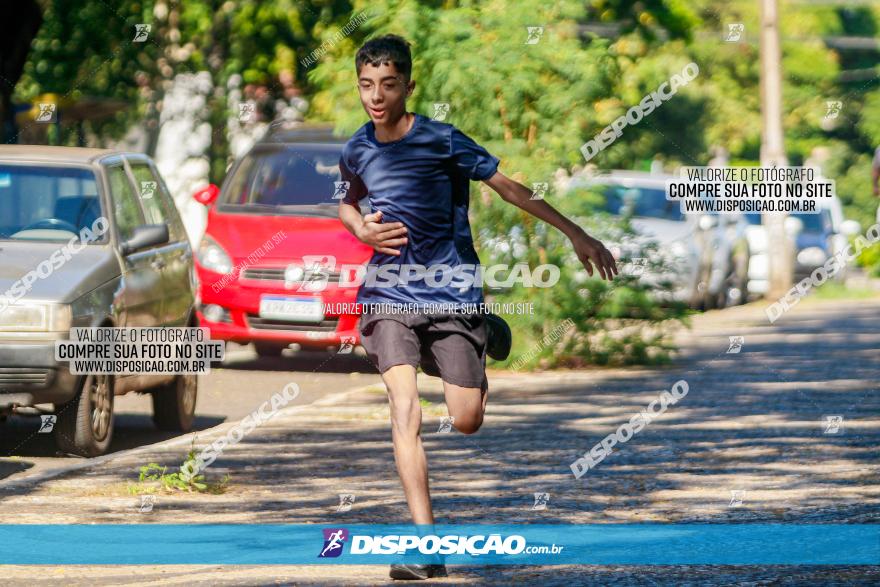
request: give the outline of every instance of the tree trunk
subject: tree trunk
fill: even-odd
[[[0,144],[15,141],[17,134],[12,97],[15,86],[23,71],[32,40],[36,35],[42,23],[42,14],[36,0],[16,0],[12,2],[0,2]]]
[[[761,42],[760,46],[761,68],[761,106],[763,122],[762,127],[761,166],[787,166],[782,123],[782,91],[781,52],[778,27],[778,9],[777,0],[761,0]],[[785,219],[787,215],[781,212],[763,212],[763,220],[768,238],[769,286],[768,297],[772,299],[782,297],[792,284],[793,264],[792,244],[785,230]]]

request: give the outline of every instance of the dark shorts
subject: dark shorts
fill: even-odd
[[[396,314],[364,314],[360,319],[361,343],[381,373],[396,365],[410,365],[416,368],[420,366],[426,374],[439,377],[444,381],[458,386],[483,389],[488,385],[485,373],[486,355],[486,327],[484,318],[478,314],[429,315],[414,313]]]

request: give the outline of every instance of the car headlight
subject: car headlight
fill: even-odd
[[[0,303],[0,330],[20,332],[47,332],[70,331],[72,321],[70,305],[60,304],[48,304],[21,302],[11,302],[7,307]]]
[[[687,245],[680,241],[675,241],[670,244],[669,250],[674,258],[682,258],[688,256],[688,249]]]
[[[231,272],[233,266],[230,257],[222,247],[213,239],[209,236],[205,235],[200,243],[197,255],[198,261],[204,268],[217,273],[226,274]]]
[[[808,247],[797,253],[797,262],[802,265],[809,266],[819,266],[823,264],[827,258],[825,251],[818,247]]]
[[[294,283],[299,282],[304,278],[305,272],[302,266],[291,264],[285,269],[284,274],[284,279],[286,283]]]

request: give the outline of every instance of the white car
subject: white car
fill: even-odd
[[[614,171],[587,177],[576,175],[568,182],[567,191],[583,188],[599,188],[605,197],[604,210],[612,215],[629,216],[637,236],[636,243],[609,243],[609,247],[617,258],[635,258],[648,242],[657,242],[658,253],[669,271],[659,275],[647,268],[640,278],[649,282],[658,283],[668,281],[674,283],[673,298],[695,307],[702,307],[709,269],[704,265],[711,262],[711,254],[703,248],[703,233],[697,216],[687,216],[680,211],[680,204],[666,199],[666,181],[675,178],[670,175],[627,171]]]
[[[766,228],[762,223],[760,214],[751,213],[743,215],[749,223],[745,234],[752,254],[749,266],[748,293],[755,298],[765,295],[769,289],[768,238]],[[828,238],[828,248],[819,264],[824,263],[824,259],[840,252],[847,246],[849,237],[859,233],[861,228],[857,221],[845,219],[839,198],[835,196],[831,198],[823,198],[819,200],[820,215],[826,217],[830,226],[830,234]],[[786,231],[796,240],[804,230],[804,222],[795,215],[789,215]],[[801,262],[794,258],[795,265],[810,266],[804,256],[808,254],[816,254],[813,250],[803,254],[800,249],[794,254],[802,256]],[[847,269],[844,267],[835,275],[835,279],[845,279]]]

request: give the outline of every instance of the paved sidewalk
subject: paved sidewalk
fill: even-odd
[[[425,377],[422,396],[433,405],[424,408],[423,431],[438,523],[555,523],[722,522],[878,523],[880,496],[880,401],[879,396],[880,300],[822,301],[807,299],[771,326],[760,304],[695,317],[692,330],[681,335],[682,357],[663,369],[631,368],[521,374],[490,373],[490,399],[484,426],[476,436],[436,432],[445,410],[439,380]],[[277,417],[228,449],[208,471],[231,473],[230,489],[222,495],[158,494],[151,513],[139,513],[140,499],[127,493],[140,465],[153,461],[178,466],[188,446],[160,449],[153,454],[117,457],[90,469],[27,486],[15,486],[0,491],[0,515],[5,523],[406,523],[407,508],[395,473],[384,389],[373,386]],[[451,577],[436,583],[571,585],[863,584],[880,581],[880,567],[500,567],[450,567]],[[2,569],[3,584],[134,585],[183,584],[240,585],[286,584],[375,585],[387,582],[387,566],[296,566],[41,567],[7,566]],[[689,382],[690,393],[582,478],[575,480],[568,465],[679,379]],[[828,415],[844,416],[840,434],[826,434],[823,419]],[[357,496],[351,512],[337,513],[340,492]],[[534,492],[550,493],[547,510],[533,510]],[[729,336],[744,336],[741,353],[728,353]],[[202,447],[226,429],[197,438]],[[731,507],[732,496],[743,502]]]

